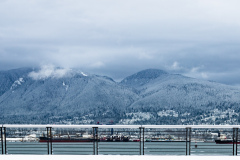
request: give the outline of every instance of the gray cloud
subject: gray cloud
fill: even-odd
[[[80,68],[89,72],[104,74],[119,80],[126,76],[143,69],[150,68],[157,68],[164,69],[173,73],[178,73],[197,78],[213,80],[228,84],[239,85],[240,40],[240,11],[238,7],[240,5],[240,1],[236,0],[180,0],[147,0],[116,1],[108,0],[91,0],[83,2],[76,0],[51,1],[45,0],[20,0],[5,1],[1,0],[0,5],[0,70],[30,66],[39,66],[43,64],[50,64],[66,68]]]

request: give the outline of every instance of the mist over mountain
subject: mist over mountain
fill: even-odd
[[[41,123],[68,124],[94,124],[98,122],[105,124],[111,123],[120,124],[239,124],[240,120],[239,116],[240,106],[240,90],[228,85],[186,77],[178,74],[171,74],[161,70],[155,69],[150,69],[144,70],[125,78],[120,82],[115,82],[112,78],[83,72],[77,69],[64,69],[48,66],[38,69],[24,68],[0,72],[0,115],[1,113],[0,123],[32,123],[37,124]]]

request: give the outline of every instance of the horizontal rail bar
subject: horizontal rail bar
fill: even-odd
[[[178,143],[188,142],[190,141],[151,141],[149,142],[145,141],[148,143],[159,143],[157,142],[162,143],[176,143],[174,142]]]
[[[225,146],[226,147],[232,147],[232,144],[227,145],[221,144],[219,146],[215,145],[200,145],[198,144],[196,145],[201,147],[202,146],[210,146],[221,147]],[[194,146],[196,144],[191,144]],[[214,141],[214,143],[215,143],[215,142]]]
[[[56,146],[60,145],[71,146],[71,145],[76,146],[84,146],[82,145],[86,146],[87,145],[92,146],[92,142],[87,143],[77,142],[61,143],[57,142],[52,142],[53,145]],[[40,142],[43,143],[47,143],[45,142]]]
[[[186,151],[174,151],[176,152],[170,151],[146,151],[149,152],[167,152],[176,153],[181,152],[179,153],[184,153]]]
[[[136,142],[135,144],[130,144],[127,142],[123,143],[125,144],[119,144],[117,145],[123,146],[127,146],[125,145],[130,146],[133,145],[131,146],[136,146]],[[115,146],[116,144],[112,145],[108,144],[103,144],[99,143],[99,146],[105,146],[103,145],[111,146]],[[104,141],[104,143],[105,143],[105,142]],[[107,141],[107,143],[108,143],[108,142]],[[138,141],[138,143],[139,143],[139,142]]]
[[[148,144],[144,146],[148,148],[150,146],[154,146],[152,147],[159,146],[159,144],[154,145]],[[185,144],[181,145],[175,145],[174,143],[175,148],[176,146],[180,146],[183,147],[184,146],[185,148]],[[164,146],[174,146],[172,145],[168,145],[164,144]]]
[[[218,128],[216,129],[221,128],[228,128],[230,129],[235,128],[239,128],[240,126],[240,125],[142,125],[142,127],[147,128],[197,128],[195,129],[200,128]]]
[[[15,146],[19,145],[20,146],[45,146],[45,144],[44,143],[38,144],[40,143],[34,144],[30,143],[32,144],[27,144],[30,142],[23,142],[19,143],[11,142],[7,142],[8,146],[14,145]]]
[[[169,150],[174,149],[184,149],[185,150],[187,148],[143,148],[146,149],[171,149]]]
[[[33,147],[10,147],[12,146],[9,147],[8,145],[8,149],[11,148],[16,148],[21,149],[28,148],[32,149]],[[33,149],[38,148],[47,148],[45,147],[34,147],[35,148]]]
[[[198,148],[195,150],[204,149],[209,149],[207,150],[212,149],[223,149],[227,150],[225,149],[232,150],[232,148],[200,148],[202,147]]]
[[[102,147],[98,149],[138,149],[140,148],[135,148],[127,147],[121,148],[123,147],[113,147],[115,148],[111,147],[112,148],[108,147]]]
[[[125,151],[98,151],[101,152],[127,152]],[[140,152],[138,151],[130,151],[133,152]]]
[[[10,128],[44,128],[48,127],[57,128],[91,128],[95,127],[100,128],[132,128],[132,129],[141,127],[141,125],[17,125],[5,124],[7,125],[3,125],[3,127]]]
[[[40,151],[48,151],[45,149],[45,150],[40,150],[38,149],[39,150],[31,149],[31,150],[8,150],[8,151],[21,151],[21,152],[37,151],[40,152]],[[36,148],[37,149],[37,148]]]
[[[8,128],[44,128],[48,127],[57,128],[91,128],[95,127],[100,128],[131,128],[131,129],[143,127],[146,128],[194,128],[198,129],[202,128],[206,128],[210,129],[215,128],[230,128],[228,129],[236,128],[240,128],[240,125],[16,125],[8,124],[4,124],[1,126]]]
[[[59,148],[65,148],[63,149],[70,148],[85,148],[83,149],[88,148],[93,148],[91,147],[83,147],[85,146],[79,147],[74,147],[76,146],[72,147],[58,147],[54,146],[52,147],[56,149]]]

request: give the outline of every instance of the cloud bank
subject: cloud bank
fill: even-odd
[[[129,1],[115,0],[103,0],[99,1],[95,0],[82,1],[74,0],[36,0],[32,1],[26,0],[16,0],[6,1],[2,0],[0,4],[0,70],[3,70],[22,67],[30,67],[38,66],[42,64],[52,64],[64,68],[80,68],[86,72],[109,75],[118,81],[131,74],[146,68],[157,68],[166,70],[170,72],[176,72],[197,78],[208,79],[223,83],[236,85],[239,84],[240,74],[240,20],[239,0],[166,0],[133,0]],[[50,71],[46,71],[46,75],[55,75]]]

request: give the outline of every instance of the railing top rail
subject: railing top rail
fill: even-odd
[[[240,125],[142,125],[142,127],[147,128],[194,128],[198,129],[199,128],[214,128],[212,129],[217,128],[227,128],[225,129],[230,128],[230,129],[233,128],[240,128]]]
[[[235,128],[240,128],[240,125],[25,125],[9,124],[5,124],[0,127],[15,128],[44,128],[48,127],[57,128],[91,128],[95,127],[100,128],[138,128],[142,127],[147,128],[210,128],[208,129],[215,128],[224,128],[228,129]]]
[[[91,128],[95,127],[100,128],[138,128],[142,126],[140,125],[19,125],[5,124],[7,125],[3,125],[3,127],[12,128],[44,128],[48,127],[57,128]]]

